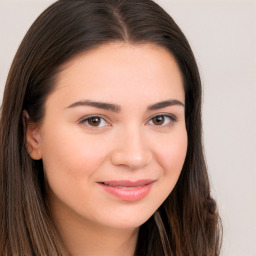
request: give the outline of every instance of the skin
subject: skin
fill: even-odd
[[[134,254],[139,226],[149,219],[172,191],[178,179],[185,159],[187,147],[187,134],[185,126],[184,107],[181,103],[149,110],[148,107],[157,103],[169,100],[175,100],[184,104],[185,98],[181,74],[174,58],[166,49],[150,44],[132,45],[125,43],[111,43],[86,52],[74,58],[63,66],[59,74],[54,92],[49,95],[45,104],[46,111],[43,121],[39,125],[31,123],[26,115],[29,125],[27,131],[27,145],[30,156],[34,159],[42,159],[47,183],[48,199],[53,219],[61,235],[64,242],[72,255],[78,256],[82,255],[127,256]],[[98,183],[102,181],[117,180],[138,180],[149,179],[154,181],[150,192],[143,198],[132,202],[119,199],[105,191]],[[85,100],[108,103],[118,105],[118,112],[93,106],[73,104]],[[95,125],[87,116],[102,116]],[[160,115],[162,119],[157,121],[154,117]]]

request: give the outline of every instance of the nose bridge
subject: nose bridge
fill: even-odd
[[[112,160],[113,164],[126,166],[132,169],[136,169],[144,167],[150,163],[152,158],[152,153],[148,145],[146,137],[143,131],[140,127],[130,126],[123,129],[120,133],[120,137],[112,155]]]

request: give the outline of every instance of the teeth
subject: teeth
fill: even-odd
[[[141,187],[141,186],[126,187],[124,186],[112,185],[107,183],[103,183],[104,185],[109,186],[115,187],[123,189],[133,189]]]
[[[142,186],[131,187],[117,186],[118,188],[127,189],[133,189],[141,187]]]

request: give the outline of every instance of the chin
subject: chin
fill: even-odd
[[[112,228],[119,229],[134,229],[139,227],[147,221],[153,214],[154,213],[145,214],[139,213],[141,214],[131,213],[127,215],[121,215],[123,216],[118,215],[113,218],[113,216],[109,216],[109,218],[105,219],[104,223],[102,223],[102,224]]]

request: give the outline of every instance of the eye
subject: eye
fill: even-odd
[[[103,127],[109,125],[105,119],[100,116],[91,116],[89,117],[88,117],[80,121],[79,123],[85,124],[85,125],[93,127]]]
[[[148,122],[150,125],[161,126],[171,125],[172,123],[176,121],[176,117],[172,115],[157,115],[150,119],[150,121]]]

